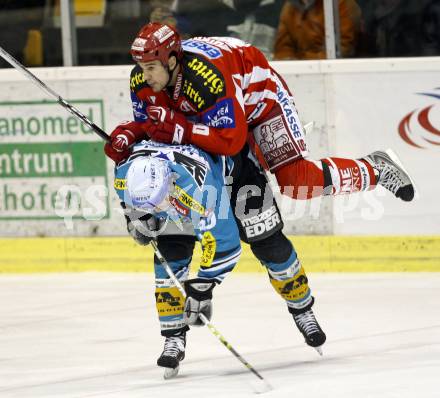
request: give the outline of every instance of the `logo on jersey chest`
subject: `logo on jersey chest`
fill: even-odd
[[[180,202],[183,205],[190,209],[199,214],[204,215],[206,211],[202,204],[186,193],[182,188],[177,185],[175,185],[175,196],[176,200]],[[182,205],[181,208],[183,208]]]
[[[231,127],[235,127],[235,119],[233,105],[233,100],[230,98],[226,98],[215,105],[213,109],[205,112],[202,116],[202,123],[212,127],[219,128]]]
[[[212,64],[197,57],[193,57],[191,61],[187,63],[187,66],[194,72],[196,77],[201,77],[203,81],[202,84],[209,89],[210,94],[219,94],[223,93],[224,89],[224,80],[222,75],[218,69]]]
[[[193,83],[188,80],[185,80],[182,91],[183,91],[184,95],[196,106],[198,111],[202,110],[206,102],[204,98],[201,94],[200,91],[193,87]]]
[[[190,210],[182,205],[177,198],[173,197],[170,200],[170,202],[179,214],[183,216],[183,217],[187,217],[189,214]]]
[[[136,91],[136,88],[141,85],[144,84],[145,84],[145,79],[144,75],[142,71],[135,73],[133,73],[130,79],[130,87],[132,91]]]
[[[195,109],[198,112],[204,111],[216,103],[216,101],[224,95],[226,91],[225,84],[223,76],[217,67],[204,58],[200,58],[190,53],[185,53],[183,64],[183,81],[180,98],[184,97]]]

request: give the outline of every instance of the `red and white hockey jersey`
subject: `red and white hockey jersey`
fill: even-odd
[[[237,154],[244,145],[251,130],[267,119],[275,104],[292,103],[291,97],[284,82],[270,66],[264,55],[255,47],[235,38],[198,37],[183,42],[184,55],[181,63],[182,67],[175,86],[156,94],[145,81],[142,70],[138,65],[133,69],[131,75],[131,93],[135,120],[141,122],[146,119],[146,107],[152,105],[161,106],[176,110],[188,116],[197,125],[193,130],[192,143],[197,146],[211,153],[227,155]],[[298,119],[290,117],[291,130],[303,132]],[[305,148],[297,148],[299,154]],[[287,121],[290,115],[285,115]],[[282,86],[283,90],[278,89]]]
[[[338,194],[339,190],[341,175],[366,175],[361,184],[355,177],[350,179],[350,192],[369,189],[375,182],[374,171],[368,162],[346,159],[332,158],[313,161],[306,159],[308,153],[305,142],[305,136],[291,95],[284,81],[270,66],[264,55],[256,48],[237,39],[213,37],[201,37],[183,41],[184,53],[176,85],[155,94],[145,81],[142,69],[137,65],[131,72],[131,94],[135,121],[142,122],[147,119],[146,110],[150,104],[176,110],[184,114],[195,123],[191,137],[191,143],[211,153],[229,155],[238,154],[247,140],[254,151],[261,150],[260,163],[265,163],[275,175],[283,193],[293,198],[304,199],[322,195],[326,187],[326,194]]]

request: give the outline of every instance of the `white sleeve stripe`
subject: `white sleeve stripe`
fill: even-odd
[[[273,91],[265,89],[264,91],[253,92],[251,93],[247,93],[244,98],[244,104],[247,105],[253,105],[257,104],[265,99],[270,99],[277,100],[278,98],[276,94]]]
[[[232,76],[232,78],[235,88],[235,96],[243,112],[244,112],[244,102],[242,84],[243,83],[242,76],[238,74],[236,74]]]
[[[251,84],[261,82],[269,79],[277,83],[277,82],[273,75],[271,70],[266,68],[262,68],[258,66],[254,66],[252,70],[252,72],[244,74],[243,78],[242,87],[243,90],[247,89],[250,85]]]

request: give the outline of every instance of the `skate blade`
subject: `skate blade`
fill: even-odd
[[[165,380],[171,379],[177,376],[179,371],[179,366],[175,367],[177,368],[165,368],[163,376]]]
[[[384,150],[392,160],[405,172],[409,179],[413,187],[414,191],[414,196],[413,200],[419,199],[419,195],[418,190],[414,181],[411,176],[403,165],[400,159],[396,153],[391,149]]]
[[[320,347],[313,347],[318,353],[320,356],[323,356],[322,346],[318,346]]]

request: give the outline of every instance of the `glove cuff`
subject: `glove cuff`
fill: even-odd
[[[130,154],[130,150],[126,150],[121,152],[116,151],[111,145],[110,143],[106,143],[104,147],[104,151],[107,157],[111,159],[117,164],[128,158]]]
[[[139,142],[139,141],[148,137],[144,128],[144,124],[146,124],[142,122],[133,121],[129,122],[126,122],[119,125],[121,129],[130,131],[134,136],[134,142]]]
[[[215,281],[199,278],[193,278],[195,279],[190,279],[184,282],[185,290],[188,296],[193,298],[199,301],[208,300],[212,300],[212,291],[216,285]]]
[[[186,128],[185,132],[183,136],[182,144],[190,144],[192,143],[193,129],[195,126],[196,125],[192,122],[187,121]]]

